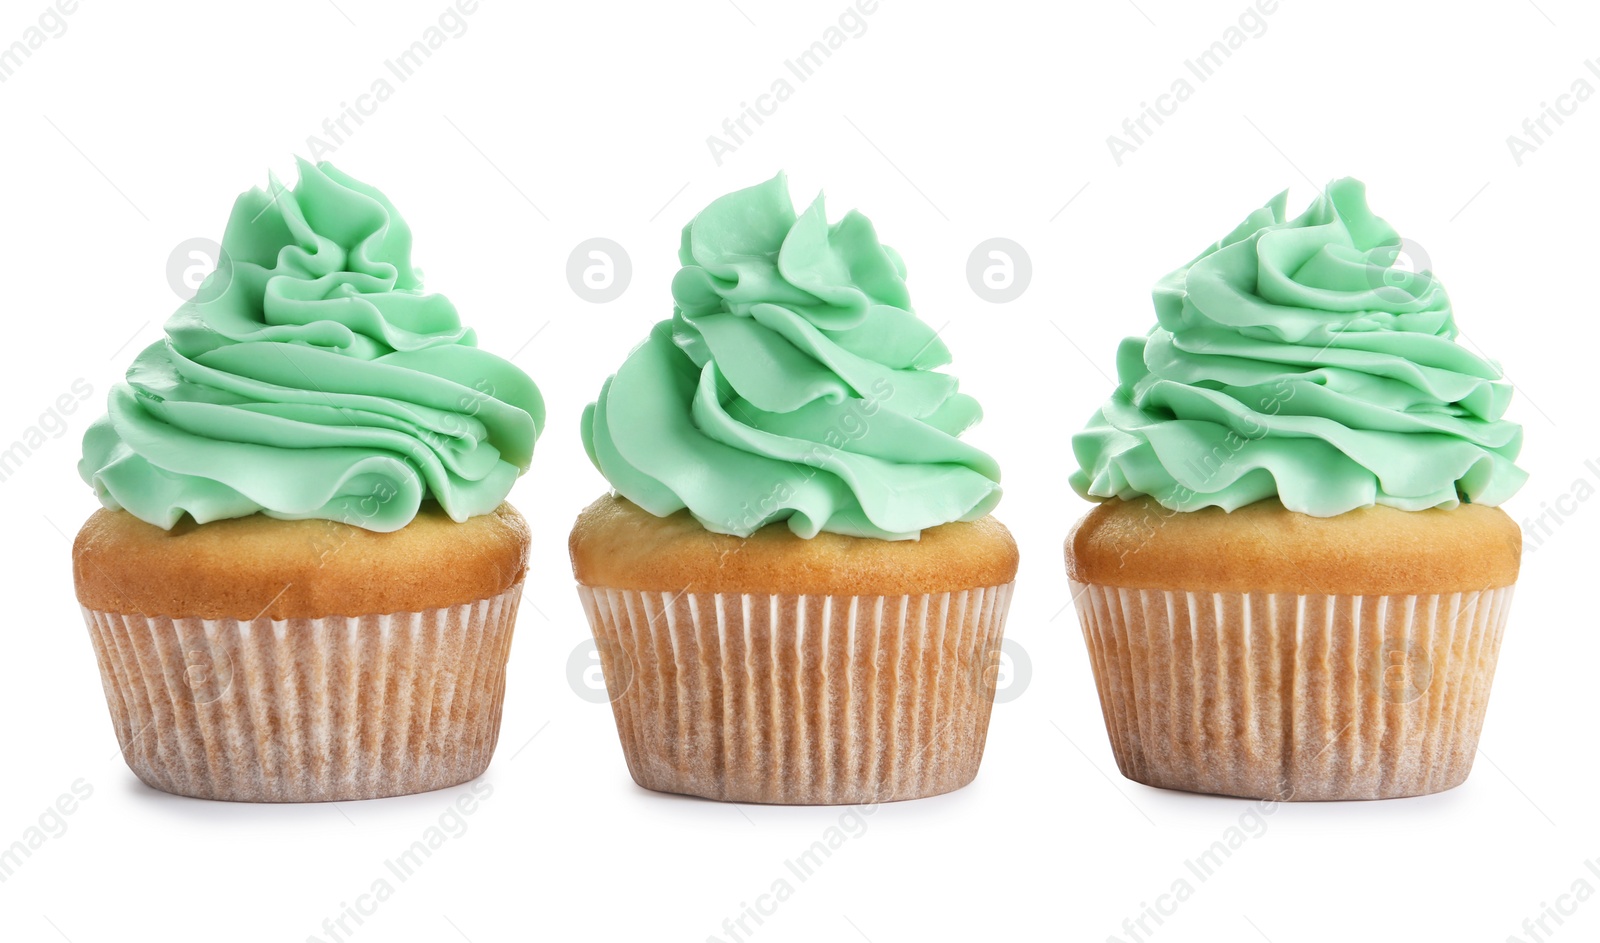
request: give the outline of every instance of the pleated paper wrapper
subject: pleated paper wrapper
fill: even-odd
[[[460,784],[479,776],[488,765],[498,737],[510,643],[522,586],[520,582],[497,596],[461,605],[402,614],[279,620],[158,618],[84,610],[118,741],[127,764],[145,784],[166,792],[208,799],[263,802],[335,801],[412,794]]]
[[[1121,588],[1073,583],[1072,587],[1116,761],[1126,777],[1145,784],[1194,792],[1284,800],[1376,799],[1437,793],[1460,784],[1471,772],[1513,591],[1511,587],[1442,595],[1391,596],[1207,593]]]
[[[1013,587],[1009,584],[932,595],[872,596],[669,593],[578,586],[594,634],[628,767],[637,784],[649,789],[738,802],[800,804],[858,804],[908,799],[944,793],[968,784],[978,772],[991,712],[1003,626]]]

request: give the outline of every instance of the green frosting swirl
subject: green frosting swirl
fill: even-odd
[[[1148,495],[1174,511],[1216,506],[1229,510],[1275,495],[1290,509],[1325,518],[1374,503],[1412,510],[1455,507],[1460,502],[1499,505],[1520,487],[1527,475],[1513,463],[1521,447],[1522,427],[1503,418],[1512,394],[1497,365],[1456,344],[1457,330],[1446,293],[1431,272],[1414,273],[1396,266],[1402,240],[1390,226],[1367,208],[1363,184],[1346,178],[1333,183],[1297,218],[1285,221],[1283,193],[1187,265],[1159,280],[1153,293],[1158,323],[1147,336],[1124,341],[1117,354],[1118,388],[1072,442],[1080,469],[1071,474],[1072,487],[1089,500]]]
[[[854,210],[830,227],[820,197],[798,218],[781,173],[765,183],[721,197],[696,216],[683,231],[679,270],[673,280],[674,316],[653,328],[583,414],[582,434],[589,457],[620,494],[659,517],[687,508],[708,531],[746,536],[768,523],[784,520],[795,534],[809,538],[823,530],[853,536],[909,540],[927,527],[985,516],[1000,499],[999,469],[993,458],[956,438],[982,416],[976,400],[957,391],[957,379],[931,369],[950,362],[950,353],[931,328],[911,313],[901,258],[878,241],[871,222]]]
[[[237,199],[223,241],[223,263],[166,324],[166,337],[143,350],[109,396],[109,413],[86,431],[79,471],[107,508],[122,508],[150,523],[169,529],[186,513],[199,523],[259,513],[282,519],[326,518],[382,532],[400,529],[412,520],[424,498],[434,500],[456,521],[494,510],[527,467],[545,415],[541,395],[529,377],[510,363],[480,349],[446,297],[422,292],[420,273],[411,266],[411,231],[383,194],[325,164],[300,162],[300,182],[289,192],[273,177],[270,194],[254,188]]]

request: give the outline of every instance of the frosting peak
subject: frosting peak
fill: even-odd
[[[1497,365],[1460,346],[1449,298],[1433,273],[1398,266],[1403,244],[1397,232],[1368,209],[1363,184],[1349,178],[1335,181],[1298,218],[1285,219],[1286,194],[1280,194],[1194,260],[1161,279],[1153,290],[1157,324],[1146,336],[1124,340],[1117,354],[1118,387],[1072,443],[1080,467],[1069,480],[1089,500],[1148,495],[1174,511],[1216,506],[1229,510],[1276,495],[1288,509],[1325,517],[1376,503],[1408,510],[1455,507],[1459,502],[1499,505],[1519,488],[1527,476],[1514,462],[1523,440],[1521,426],[1503,418],[1512,394]]]
[[[261,513],[282,519],[327,518],[377,531],[394,531],[411,521],[424,498],[435,500],[455,521],[491,511],[504,499],[516,477],[527,469],[545,414],[539,390],[519,368],[480,349],[446,297],[425,292],[410,257],[411,231],[383,194],[325,164],[301,162],[293,191],[271,178],[269,193],[254,189],[238,197],[224,235],[222,265],[166,323],[166,337],[143,350],[109,397],[109,413],[86,431],[79,472],[108,508],[123,508],[145,521],[170,529],[186,513],[199,522]]]
[[[947,347],[911,310],[900,256],[879,243],[871,222],[854,210],[830,226],[820,197],[797,215],[782,173],[765,183],[718,198],[684,228],[672,290],[675,307],[607,383],[583,416],[583,438],[591,459],[618,492],[659,517],[686,508],[711,531],[747,536],[768,523],[784,520],[795,534],[809,538],[820,531],[892,539],[916,538],[924,528],[984,516],[1000,500],[999,469],[993,459],[957,438],[982,415],[976,400],[957,391],[956,378],[933,370],[951,361]]]

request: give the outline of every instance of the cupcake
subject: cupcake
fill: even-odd
[[[1158,324],[1117,351],[1118,387],[1074,441],[1073,489],[1099,505],[1080,521],[1065,544],[1067,566],[1114,753],[1123,775],[1151,786],[1269,799],[1371,799],[1435,793],[1461,784],[1471,770],[1520,559],[1521,530],[1498,506],[1520,487],[1521,427],[1503,418],[1512,393],[1498,366],[1459,345],[1450,302],[1434,275],[1396,264],[1417,251],[1367,208],[1363,185],[1348,178],[1331,183],[1302,215],[1286,221],[1282,194],[1192,261],[1159,281],[1153,294]]]
[[[989,514],[1001,496],[995,460],[958,438],[982,412],[939,367],[950,360],[947,348],[910,307],[903,263],[856,211],[829,225],[821,197],[797,216],[782,174],[765,183],[718,198],[684,228],[673,286],[674,312],[633,351],[584,414],[581,431],[590,458],[614,489],[581,512],[569,541],[575,577],[598,647],[627,764],[636,783],[653,790],[743,802],[838,805],[915,798],[958,789],[976,776],[987,731],[1001,636],[1018,560],[1012,536]]]
[[[142,351],[109,397],[108,414],[86,430],[79,472],[103,504],[81,529],[72,549],[75,580],[123,757],[139,779],[158,790],[195,797],[244,801],[321,801],[409,794],[464,783],[486,769],[498,736],[507,657],[528,555],[527,525],[504,498],[529,461],[544,415],[534,382],[510,363],[480,349],[446,297],[425,292],[410,258],[411,232],[384,195],[328,165],[302,163],[296,188],[253,189],[236,200],[222,245],[223,263],[166,324],[165,337]]]

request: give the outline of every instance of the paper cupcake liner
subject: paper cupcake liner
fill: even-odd
[[[509,648],[522,586],[518,584],[496,596],[462,605],[401,614],[278,620],[162,618],[84,610],[118,741],[127,764],[145,784],[166,792],[208,799],[267,802],[332,801],[402,795],[449,787],[478,777],[488,765],[498,738]]]
[[[1113,750],[1123,775],[1148,785],[1206,793],[1287,800],[1370,799],[1430,794],[1458,786],[1471,771],[1513,590],[1505,588],[1443,595],[1392,596],[1207,593],[1130,589],[1072,583]]]
[[[969,783],[977,773],[989,723],[1003,626],[1013,587],[1009,584],[950,593],[901,596],[787,595],[647,592],[578,586],[594,633],[627,765],[636,782],[647,789],[741,802],[801,804],[845,804],[909,799],[947,792]]]

